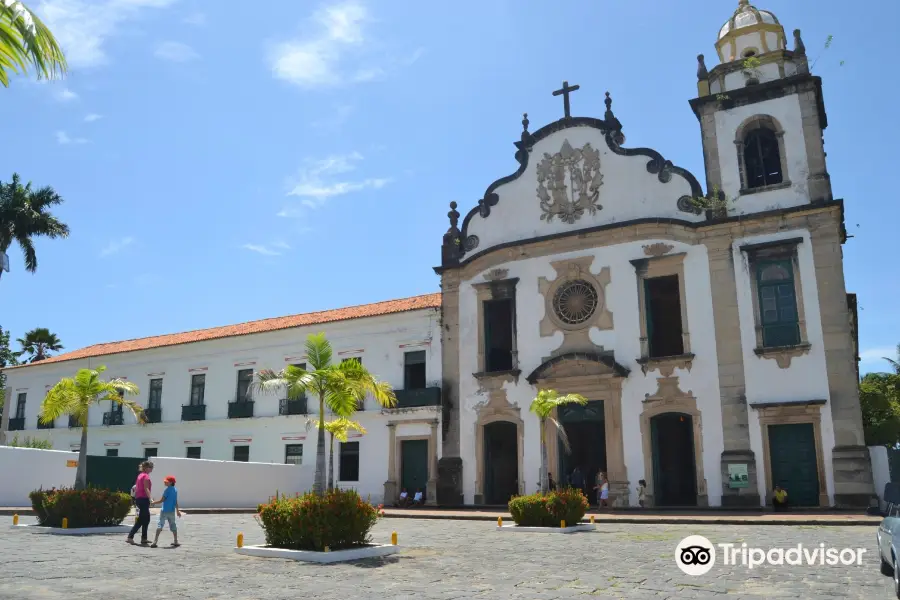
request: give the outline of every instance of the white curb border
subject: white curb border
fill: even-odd
[[[545,533],[568,534],[585,531],[592,531],[596,529],[596,524],[581,524],[564,528],[554,527],[528,527],[513,525],[505,525],[501,527],[496,527],[497,531],[517,533]]]
[[[132,527],[125,525],[102,527],[78,528],[71,528],[65,529],[61,528],[45,527],[35,524],[20,524],[11,526],[14,529],[25,528],[33,533],[56,535],[65,535],[76,536],[89,535],[118,534],[130,532]]]
[[[258,545],[252,546],[235,547],[234,551],[238,554],[264,558],[278,558],[323,564],[352,561],[368,558],[379,557],[400,553],[401,547],[397,545],[375,545],[363,548],[357,548],[328,552],[303,551],[277,548]]]

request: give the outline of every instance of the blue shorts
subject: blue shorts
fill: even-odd
[[[158,525],[157,529],[164,529],[165,524],[167,520],[169,524],[170,531],[175,532],[177,531],[176,518],[176,512],[160,512],[159,515]]]

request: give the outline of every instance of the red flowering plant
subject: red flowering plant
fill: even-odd
[[[568,526],[576,525],[582,520],[589,506],[588,500],[581,491],[573,488],[565,488],[560,490],[515,497],[509,501],[508,507],[513,519],[518,526],[533,527],[559,527],[563,520]]]
[[[45,490],[36,490],[30,493],[32,507],[41,526],[54,527],[61,527],[63,518],[68,519],[68,528],[102,527],[120,525],[128,514],[132,506],[130,494],[106,489],[89,487],[79,490],[68,488]]]
[[[257,519],[264,531],[267,545],[273,547],[298,550],[322,551],[327,547],[331,550],[337,550],[365,546],[371,543],[370,533],[379,518],[385,515],[381,507],[376,507],[360,498],[356,491],[335,489],[318,496],[312,492],[293,498],[276,498],[265,504],[259,505]]]

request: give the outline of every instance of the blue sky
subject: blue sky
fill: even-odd
[[[73,229],[68,241],[38,240],[39,273],[25,274],[18,247],[11,248],[12,272],[0,279],[0,324],[16,337],[32,327],[50,327],[70,350],[90,344],[343,306],[438,291],[437,265],[451,199],[467,212],[493,180],[515,171],[514,152],[522,113],[528,111],[532,130],[562,116],[561,100],[550,95],[564,79],[582,86],[572,97],[573,115],[603,116],[603,92],[610,90],[630,147],[650,146],[704,180],[699,128],[687,101],[696,95],[696,54],[703,53],[712,68],[717,30],[737,6],[737,0],[615,2],[570,0],[555,3],[502,0],[427,2],[408,0],[269,0],[252,11],[234,0],[32,0],[29,4],[54,30],[68,55],[72,71],[63,82],[39,83],[19,76],[1,94],[6,116],[0,156],[5,181],[14,170],[38,185],[51,185],[67,200],[58,213]],[[822,76],[829,127],[824,137],[835,197],[844,198],[850,239],[844,248],[847,288],[859,294],[863,369],[882,370],[900,336],[894,302],[900,283],[880,253],[892,240],[900,212],[891,181],[896,165],[887,141],[896,139],[895,97],[900,89],[889,68],[900,50],[898,2],[873,0],[857,11],[836,0],[770,0],[756,6],[774,11],[788,31],[800,27],[816,73]]]

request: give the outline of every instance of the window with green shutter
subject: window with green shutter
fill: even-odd
[[[800,332],[792,260],[776,260],[758,261],[756,270],[760,317],[762,332],[763,347],[780,347],[800,344]]]

